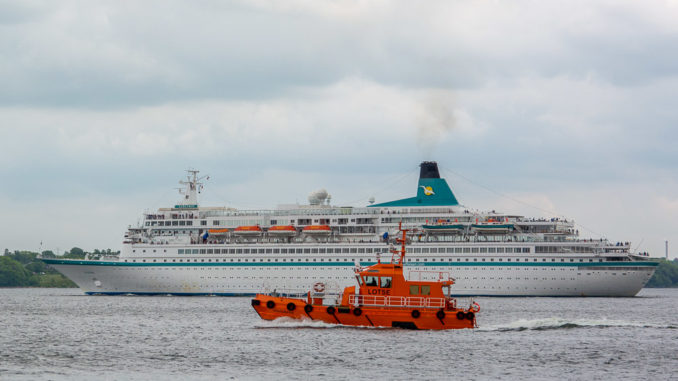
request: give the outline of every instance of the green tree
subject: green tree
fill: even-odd
[[[646,287],[655,288],[663,288],[678,287],[678,262],[672,261],[661,260],[659,265],[656,270],[653,276],[648,282]]]
[[[34,262],[32,262],[24,266],[26,270],[30,271],[32,273],[37,274],[49,272],[48,271],[47,265],[43,262],[38,260]]]
[[[20,251],[16,250],[18,251],[14,251],[14,253],[10,255],[11,258],[23,264],[27,264],[32,262],[36,259],[37,255],[38,254],[33,252],[27,251]]]
[[[24,268],[22,264],[8,256],[2,256],[0,259],[0,287],[21,287],[30,285],[30,272]]]
[[[80,259],[85,257],[85,253],[83,249],[77,247],[73,247],[69,252],[64,255],[64,258]]]
[[[55,258],[56,256],[53,251],[49,250],[46,250],[41,253],[43,258]]]

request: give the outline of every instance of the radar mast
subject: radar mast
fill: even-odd
[[[200,181],[205,180],[209,180],[209,176],[198,177],[199,170],[189,169],[185,171],[188,173],[186,180],[180,180],[179,183],[184,188],[179,188],[179,192],[183,197],[175,206],[176,209],[198,209],[198,195],[203,190],[204,184]]]

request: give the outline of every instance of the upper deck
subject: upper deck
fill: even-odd
[[[212,244],[235,245],[241,244],[312,245],[317,244],[378,243],[388,240],[388,236],[396,231],[399,224],[411,229],[419,229],[416,243],[456,243],[460,244],[530,242],[535,244],[533,250],[546,253],[557,252],[575,253],[582,252],[606,252],[629,253],[629,244],[612,244],[606,240],[580,239],[574,221],[562,218],[528,218],[520,215],[473,210],[460,205],[446,182],[440,178],[435,163],[423,163],[416,197],[364,207],[329,206],[329,199],[311,202],[311,205],[287,205],[278,209],[258,210],[241,210],[225,207],[200,207],[196,198],[202,187],[196,171],[191,171],[187,181],[179,182],[186,187],[181,192],[184,198],[172,208],[161,208],[154,212],[144,213],[141,225],[128,230],[125,236],[125,244],[168,244],[187,245]]]

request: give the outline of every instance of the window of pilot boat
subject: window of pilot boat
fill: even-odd
[[[365,278],[365,282],[366,286],[378,286],[378,277],[372,276],[366,276]]]
[[[380,278],[381,280],[380,287],[383,288],[391,288],[392,278],[393,277],[382,277]]]
[[[411,285],[410,288],[410,295],[419,295],[419,286],[415,285]]]
[[[421,288],[421,295],[430,295],[430,286],[426,285],[422,285]]]

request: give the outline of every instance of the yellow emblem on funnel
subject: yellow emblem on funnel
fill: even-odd
[[[424,189],[424,194],[427,196],[433,195],[435,194],[431,186],[419,186]]]

